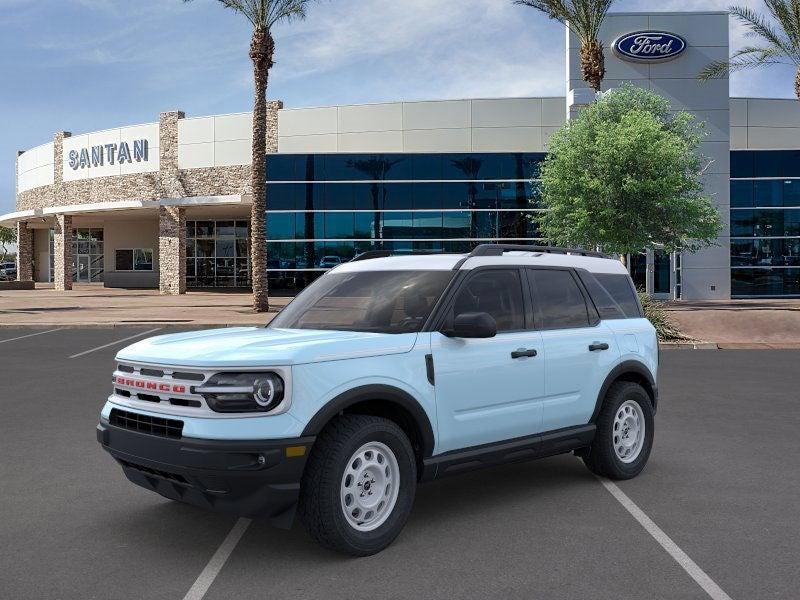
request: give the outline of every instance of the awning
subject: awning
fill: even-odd
[[[0,216],[0,226],[10,227],[21,221],[26,221],[37,218],[45,218],[61,214],[78,215],[99,213],[124,210],[149,209],[161,206],[180,206],[184,207],[205,206],[250,204],[250,196],[235,195],[203,196],[179,198],[165,198],[158,200],[125,200],[95,203],[56,206],[9,213]]]

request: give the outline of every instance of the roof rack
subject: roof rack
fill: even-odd
[[[516,251],[555,254],[567,254],[601,258],[609,258],[609,256],[599,252],[578,249],[546,246],[507,244],[481,244],[472,250],[468,257],[489,256],[501,256],[506,252]]]
[[[445,254],[443,250],[370,250],[361,253],[355,256],[348,262],[353,262],[372,259],[389,257],[391,256],[420,255]]]

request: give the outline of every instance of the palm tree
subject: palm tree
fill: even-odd
[[[580,54],[582,78],[596,93],[600,91],[602,81],[605,75],[604,56],[602,43],[598,38],[600,28],[614,0],[514,0],[514,4],[528,6],[543,12],[549,17],[566,25],[570,30],[581,42]]]
[[[475,182],[484,161],[471,157],[451,161],[452,165],[466,175],[469,180],[468,189],[468,201],[470,212],[470,236],[474,241],[478,236],[478,216],[475,210],[477,207],[477,201],[478,189]]]
[[[269,71],[272,67],[275,47],[272,31],[273,26],[281,22],[305,18],[307,5],[314,0],[218,0],[224,7],[235,11],[244,16],[253,27],[249,55],[253,63],[255,91],[253,115],[252,164],[251,176],[253,200],[251,210],[251,261],[254,310],[258,312],[269,310],[265,225],[266,201],[266,98]]]
[[[765,0],[770,19],[747,7],[732,6],[729,12],[745,25],[749,37],[757,38],[761,44],[744,47],[735,52],[728,61],[716,61],[707,66],[699,75],[700,80],[723,77],[729,72],[775,64],[790,64],[796,67],[795,90],[796,96],[800,100],[800,0]]]
[[[377,183],[386,179],[388,172],[397,164],[405,159],[390,160],[382,156],[375,156],[368,159],[348,160],[347,166],[355,169],[365,174],[372,180],[371,189],[371,193],[373,204],[374,217],[373,226],[373,236],[375,243],[382,247],[383,243],[381,231],[381,211],[385,202],[386,191],[384,189],[384,201],[382,206],[380,190],[381,184]]]

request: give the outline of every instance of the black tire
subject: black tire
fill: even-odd
[[[400,427],[392,421],[380,417],[364,415],[341,415],[326,426],[314,445],[302,478],[298,510],[304,525],[310,536],[323,546],[334,551],[354,556],[367,556],[379,552],[392,543],[402,530],[410,513],[416,492],[417,474],[415,454],[407,437]],[[379,442],[388,446],[396,458],[400,474],[399,492],[393,509],[386,521],[372,531],[360,531],[350,524],[345,516],[340,498],[340,488],[345,471],[350,459],[357,450],[369,442]]]
[[[654,437],[654,422],[652,405],[649,395],[639,384],[626,381],[618,381],[610,387],[605,397],[596,422],[597,430],[594,440],[582,457],[588,469],[595,474],[617,480],[623,480],[635,477],[644,469],[651,451]],[[644,416],[645,426],[644,442],[637,458],[629,463],[623,462],[617,455],[614,449],[614,428],[615,414],[626,401],[632,401],[639,405]]]

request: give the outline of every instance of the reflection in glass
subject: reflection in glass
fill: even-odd
[[[249,252],[249,224],[245,221],[187,221],[187,286],[192,288],[201,287],[246,287],[250,285]],[[269,215],[269,220],[275,215]]]

